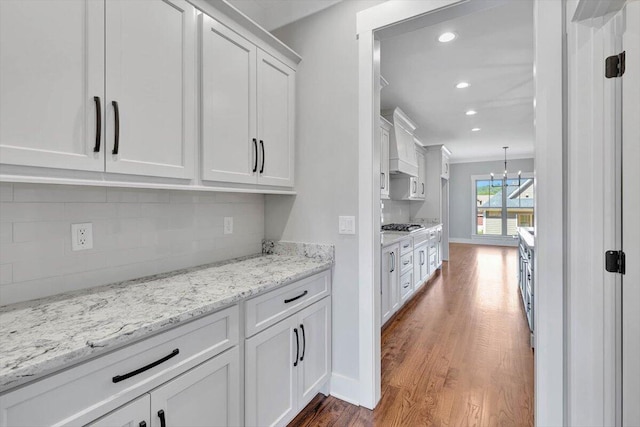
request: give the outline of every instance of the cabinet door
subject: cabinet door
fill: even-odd
[[[394,245],[383,250],[381,264],[382,269],[381,274],[381,287],[382,325],[395,313],[399,305],[398,284],[399,279],[398,264],[399,245]]]
[[[381,136],[381,155],[380,153],[381,161],[381,197],[385,198],[389,198],[389,187],[390,183],[389,170],[389,131],[383,128],[380,128]]]
[[[425,156],[422,152],[417,152],[418,166],[418,185],[416,197],[420,199],[426,199],[426,161]]]
[[[301,335],[296,315],[278,323],[249,339],[245,343],[245,424],[249,426],[277,426],[284,425],[294,417],[298,408],[298,361],[296,353],[300,353]]]
[[[44,1],[0,0],[0,162],[8,164],[94,171],[104,171],[104,138],[97,124],[100,109],[104,113],[104,2],[89,0],[56,0]],[[101,149],[94,153],[98,141]]]
[[[211,426],[231,426],[240,424],[240,363],[238,346],[209,360],[163,385],[151,392],[151,427],[178,426],[202,427]]]
[[[107,172],[175,178],[193,178],[196,116],[195,29],[196,10],[184,0],[108,0],[106,4],[106,29],[107,147],[108,151],[106,165]]]
[[[151,399],[149,394],[146,394],[141,397],[119,408],[114,411],[87,425],[87,427],[142,427],[150,425],[150,409]]]
[[[320,390],[330,376],[331,370],[331,322],[330,298],[328,297],[299,312],[299,328],[301,335],[301,349],[299,361],[299,374],[298,379],[300,400],[297,405],[300,411]]]
[[[449,159],[447,155],[443,152],[442,155],[442,162],[441,177],[445,179],[449,179]]]
[[[257,183],[258,149],[256,122],[256,46],[222,24],[203,14],[201,18],[202,100],[202,179],[207,180],[241,183]]]
[[[292,187],[294,182],[294,131],[295,71],[261,50],[258,50],[257,82],[258,124],[258,130],[260,161],[258,167],[260,184]]]
[[[422,248],[423,257],[423,261],[420,267],[420,273],[421,281],[424,282],[428,277],[430,273],[429,269],[428,256],[427,246],[426,246]]]

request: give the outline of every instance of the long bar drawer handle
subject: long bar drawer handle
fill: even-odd
[[[308,292],[306,289],[303,293],[295,297],[289,299],[285,299],[284,302],[285,304],[288,303],[292,302],[301,298],[308,294]]]
[[[172,353],[158,360],[136,370],[130,372],[123,375],[117,375],[112,378],[113,383],[117,383],[132,377],[148,370],[174,357],[179,354],[179,349],[173,349]]]

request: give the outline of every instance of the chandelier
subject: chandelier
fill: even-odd
[[[503,176],[502,183],[498,185],[494,185],[494,175],[493,171],[490,175],[491,177],[491,187],[507,187],[507,179],[508,175],[507,162],[507,152],[508,146],[503,146],[505,147],[502,147],[504,151],[504,171]],[[518,171],[518,188],[522,187],[521,186],[521,171]]]

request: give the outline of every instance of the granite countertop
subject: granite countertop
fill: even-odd
[[[534,229],[529,227],[519,227],[518,229],[518,233],[521,237],[525,244],[531,249],[535,249],[535,244]]]
[[[319,245],[265,242],[263,246],[263,254],[79,291],[28,302],[0,307],[0,340],[2,347],[0,358],[0,392],[95,356],[103,352],[141,339],[150,334],[202,315],[208,314],[253,296],[330,268],[334,258],[334,248],[330,245]]]
[[[382,237],[381,245],[383,248],[399,242],[408,237],[412,237],[424,233],[428,233],[432,229],[442,226],[441,222],[440,224],[430,225],[426,225],[424,229],[414,231],[409,233],[409,232],[384,231],[381,233]]]

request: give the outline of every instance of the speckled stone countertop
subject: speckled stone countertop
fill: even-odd
[[[383,248],[399,242],[408,237],[413,237],[413,236],[429,232],[430,230],[442,225],[443,224],[438,224],[434,225],[425,225],[425,229],[418,230],[411,232],[405,232],[385,231],[381,233],[382,237],[382,241],[381,244]]]
[[[190,319],[213,312],[253,296],[330,268],[333,263],[333,246],[321,245],[309,255],[309,245],[296,247],[289,243],[284,255],[278,253],[278,244],[271,243],[271,253],[266,249],[265,254],[104,286],[23,303],[0,307],[0,392],[97,355],[103,352],[139,340],[147,335]]]

